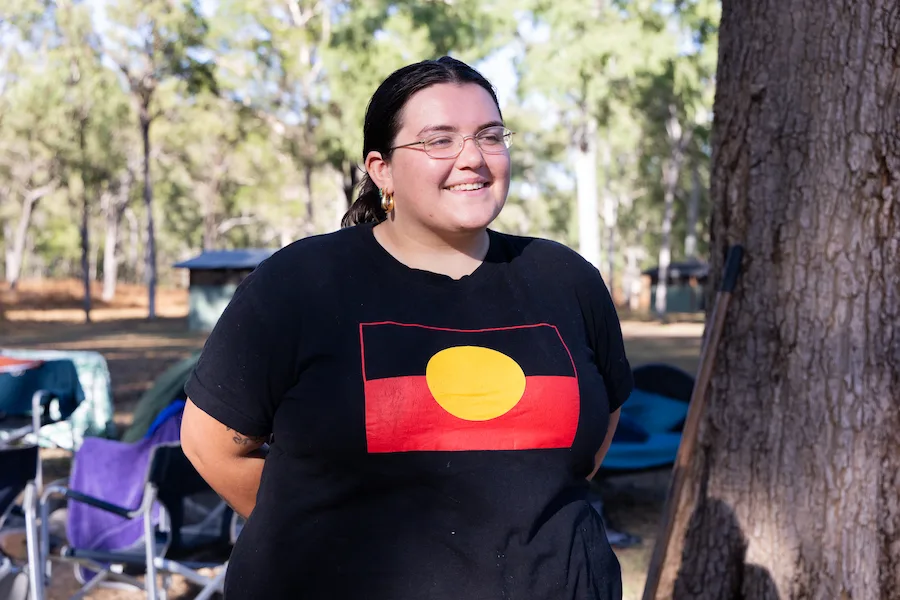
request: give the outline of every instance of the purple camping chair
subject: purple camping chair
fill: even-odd
[[[97,586],[145,590],[150,600],[165,599],[172,575],[177,573],[205,589],[198,598],[207,598],[222,588],[224,568],[213,578],[198,573],[198,569],[224,567],[234,538],[234,513],[196,472],[181,450],[179,439],[182,411],[176,411],[145,437],[133,444],[97,438],[87,438],[76,454],[71,477],[67,486],[55,483],[48,486],[41,498],[41,519],[49,519],[51,499],[61,497],[68,499],[67,542],[52,559],[75,565],[77,579],[84,586],[75,597],[81,597]],[[45,528],[42,532],[41,550],[46,568],[43,584],[49,585],[50,542]],[[162,575],[162,586],[158,586],[157,575]],[[136,578],[139,574],[145,574],[144,582]]]

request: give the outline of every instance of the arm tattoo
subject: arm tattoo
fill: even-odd
[[[259,444],[265,443],[269,436],[245,436],[235,431],[230,427],[226,427],[226,431],[230,431],[234,433],[233,438],[234,443],[238,445]]]

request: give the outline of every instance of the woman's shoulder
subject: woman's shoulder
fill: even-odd
[[[266,261],[276,266],[290,265],[293,269],[304,263],[318,264],[322,262],[352,254],[358,251],[365,225],[349,227],[326,233],[313,235],[294,241],[273,253]]]
[[[556,277],[563,277],[569,274],[580,277],[599,277],[599,273],[596,268],[576,251],[563,243],[548,238],[524,236],[498,232],[491,230],[493,235],[503,253],[507,256],[511,264],[530,269],[546,270],[550,274]]]
[[[276,251],[257,266],[245,280],[245,287],[265,296],[281,295],[285,297],[293,297],[299,294],[307,295],[319,288],[327,289],[330,282],[344,274],[350,266],[359,260],[361,249],[361,232],[358,226],[338,230],[333,232],[315,235],[297,240]]]
[[[276,251],[258,266],[256,271],[279,280],[291,274],[296,275],[301,274],[305,276],[324,275],[332,271],[345,261],[359,255],[361,240],[360,226],[341,229],[331,232],[309,236],[295,241]]]

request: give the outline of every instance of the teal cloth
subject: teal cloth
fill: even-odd
[[[44,360],[38,367],[15,373],[0,373],[0,411],[9,415],[31,415],[33,393],[42,389],[55,396],[58,400],[62,418],[67,418],[84,398],[84,392],[79,381],[77,371],[73,362],[69,359]]]
[[[59,447],[73,451],[79,448],[83,440],[86,436],[109,438],[116,438],[116,433],[110,376],[107,363],[102,354],[92,351],[14,349],[2,348],[0,354],[12,357],[50,361],[57,360],[72,360],[84,397],[67,421],[52,424],[42,427],[38,442],[45,447]]]

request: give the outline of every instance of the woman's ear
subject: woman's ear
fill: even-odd
[[[373,182],[379,189],[384,189],[389,193],[393,193],[393,188],[392,175],[390,165],[383,157],[381,153],[376,151],[370,151],[366,157],[365,164],[366,171]]]

